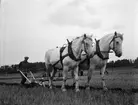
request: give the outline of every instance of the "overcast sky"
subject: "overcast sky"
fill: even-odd
[[[117,58],[114,54],[110,54],[110,60],[125,59],[123,58],[130,59],[135,59],[138,55],[138,47],[137,49],[138,43],[138,29],[137,31],[138,25],[138,0],[1,0],[0,11],[0,65],[11,64],[16,64],[23,60],[24,56],[30,56],[29,62],[35,62],[44,61],[44,56],[46,51],[51,48],[55,48],[57,46],[61,46],[66,43],[66,39],[75,36],[79,36],[83,34],[83,33],[92,34],[98,39],[105,35],[109,33],[113,33],[115,31],[122,33],[124,33],[123,51],[123,55],[121,58]]]

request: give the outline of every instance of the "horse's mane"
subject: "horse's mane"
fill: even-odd
[[[72,42],[73,41],[82,37],[84,37],[84,35],[80,35],[82,36],[78,36],[74,38],[73,38]],[[91,40],[92,40],[91,36],[90,35],[86,35],[87,38]]]
[[[117,32],[117,37],[119,37],[122,41],[123,39],[123,34]],[[110,37],[112,34],[114,37],[114,33],[109,33],[111,34],[108,34],[102,37],[105,38]]]
[[[72,39],[72,41],[73,41],[80,38],[81,37],[83,36],[78,36]]]

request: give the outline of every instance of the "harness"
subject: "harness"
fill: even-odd
[[[60,58],[61,59],[57,61],[57,62],[52,65],[54,68],[55,66],[55,65],[59,63],[59,61],[61,62],[62,67],[63,65],[63,64],[62,60],[67,56],[69,55],[67,54],[63,56],[62,55],[63,52],[66,47],[64,46],[60,48]]]
[[[106,60],[109,59],[109,56],[105,57],[103,56],[100,50],[99,41],[101,40],[96,40],[96,51],[94,55],[98,55],[102,60]],[[109,53],[109,51],[106,52]]]
[[[70,43],[67,39],[68,43],[68,53],[62,56],[62,54],[64,50],[66,47],[64,46],[60,48],[60,60],[59,59],[56,63],[55,62],[52,66],[56,68],[55,65],[59,63],[59,60],[61,62],[62,68],[63,66],[63,59],[68,56],[72,59],[72,60],[77,61],[81,60],[81,56],[78,58],[75,57],[73,53],[72,46],[71,48],[72,44],[72,40]]]
[[[64,50],[66,47],[61,47],[60,50],[60,60],[58,60],[55,64],[51,65],[55,68],[56,68],[55,65],[60,61],[63,68],[63,59],[68,56],[73,60],[76,61],[80,61],[81,60],[81,56],[80,54],[79,58],[76,58],[73,53],[72,46],[72,40],[70,43],[68,39],[67,38],[68,46],[68,53],[66,55],[62,56],[62,54]],[[86,59],[88,60],[88,64],[90,64],[90,56],[87,55]],[[85,47],[84,51],[86,52],[86,45],[84,44],[84,48]],[[84,34],[84,39],[85,39],[86,38],[86,34]],[[83,44],[84,42],[84,41],[83,39]],[[59,69],[59,68],[58,67],[58,69]]]
[[[80,61],[81,60],[81,56],[78,57],[80,58],[76,58],[73,53],[72,46],[71,48],[72,44],[72,40],[70,43],[68,40],[68,55],[72,60],[76,61]]]
[[[67,54],[63,56],[62,55],[63,52],[66,47],[61,47],[60,50],[60,61],[63,68],[63,62],[62,62],[64,58],[68,56],[68,54]]]
[[[100,51],[99,41],[101,40],[96,40],[96,51],[94,55],[98,55],[102,60],[106,60],[109,59],[109,55],[106,57],[103,56],[101,52],[108,53],[110,52],[110,48],[109,51]],[[113,43],[113,48],[112,48],[114,51],[115,47],[115,38],[117,38],[118,37],[116,31],[115,34],[113,38],[110,42],[109,45],[110,45],[112,41]]]

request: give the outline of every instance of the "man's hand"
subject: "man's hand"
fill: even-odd
[[[21,71],[18,69],[17,67],[17,71]]]

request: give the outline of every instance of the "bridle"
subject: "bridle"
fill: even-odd
[[[95,54],[97,54],[100,58],[104,60],[109,59],[109,56],[105,57],[101,54],[104,53],[110,53],[110,49],[112,49],[114,51],[116,46],[115,45],[115,39],[121,36],[117,36],[117,32],[115,32],[113,37],[109,44],[109,50],[107,51],[100,51],[99,42],[101,40],[96,40],[95,38],[96,44],[96,50]],[[110,46],[113,41],[113,48],[110,47]]]
[[[84,46],[84,51],[87,55],[86,44],[84,40],[87,38],[84,37],[82,42]],[[81,52],[82,52],[82,51],[81,50]]]
[[[85,43],[85,39],[87,38],[92,41],[92,39],[87,37],[86,38],[86,34],[84,34],[84,38],[82,42],[84,45],[84,51],[87,55],[88,57],[92,55],[88,55],[87,49],[87,45],[86,44],[88,43]],[[89,46],[92,47],[93,47],[93,45]]]
[[[116,31],[115,34],[112,40],[110,41],[109,45],[109,47],[110,45],[113,41],[113,48],[110,47],[109,49],[109,50],[112,49],[114,51],[115,51],[116,46],[115,43],[115,39],[119,37],[119,35],[118,37]]]
[[[81,53],[80,56],[77,58],[74,56],[72,46],[71,48],[72,44],[72,40],[70,43],[68,40],[67,38],[68,45],[71,47],[69,47],[67,48],[71,50],[68,50],[68,51],[70,58],[71,58],[76,61],[82,60],[81,59]],[[87,46],[85,42],[85,39],[89,38],[85,35],[87,34],[84,34],[84,38],[82,40],[82,44],[84,45],[84,49],[82,50],[81,48],[81,52],[84,51],[87,55],[88,57]],[[91,40],[91,39],[90,38],[90,40]]]

